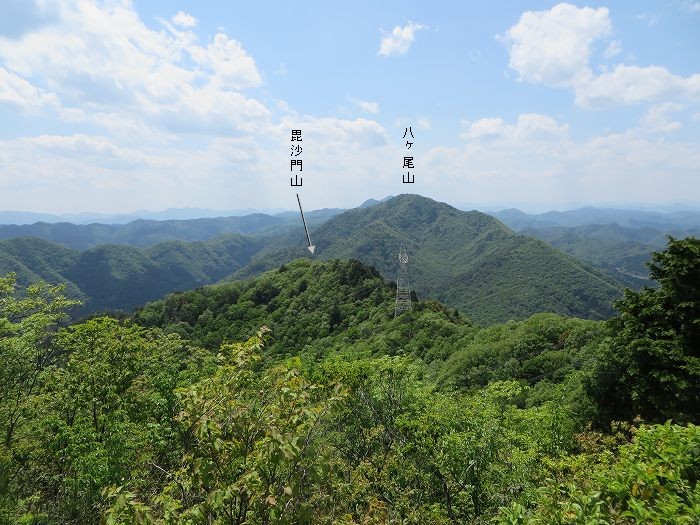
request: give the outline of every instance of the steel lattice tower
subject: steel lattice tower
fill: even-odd
[[[398,259],[399,261],[397,277],[396,303],[395,308],[395,317],[406,311],[411,311],[412,307],[410,287],[408,273],[408,256],[403,242],[400,247]]]

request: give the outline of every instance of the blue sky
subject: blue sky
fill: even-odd
[[[368,198],[413,191],[458,205],[482,208],[563,209],[582,204],[659,204],[700,201],[700,2],[689,0],[590,3],[502,2],[496,7],[480,2],[180,2],[174,1],[0,0],[0,201],[0,208],[52,212],[115,212],[185,206],[218,208],[294,208],[297,190],[310,208],[354,206]],[[300,128],[304,131],[304,187],[289,187],[289,130]],[[405,126],[414,130],[415,185],[401,184]]]

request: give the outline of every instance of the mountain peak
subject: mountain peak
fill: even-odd
[[[338,215],[321,225],[315,232],[316,257],[323,258],[357,259],[379,270],[386,280],[393,280],[396,275],[396,258],[400,244],[404,243],[411,257],[411,283],[419,296],[435,298],[450,306],[459,308],[474,320],[484,323],[498,322],[546,311],[589,318],[604,318],[613,313],[609,302],[620,294],[619,283],[573,258],[538,240],[515,233],[493,217],[477,211],[461,211],[447,204],[416,194],[401,194],[379,205],[354,209]],[[278,263],[302,255],[295,251],[285,255],[280,252],[273,260]]]

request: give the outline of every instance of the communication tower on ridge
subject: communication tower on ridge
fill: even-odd
[[[400,247],[398,258],[399,262],[397,278],[396,285],[397,283],[395,313],[395,317],[406,311],[411,311],[412,307],[410,287],[408,273],[408,256],[403,242]]]

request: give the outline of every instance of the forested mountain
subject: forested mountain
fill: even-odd
[[[206,241],[196,242],[171,241],[144,248],[121,245],[101,245],[82,252],[71,250],[38,238],[17,238],[0,241],[0,275],[15,272],[21,285],[42,280],[55,284],[68,283],[68,294],[85,302],[80,313],[88,313],[103,310],[130,310],[148,301],[157,299],[170,292],[192,288],[217,281],[249,262],[253,254],[257,253],[264,243],[259,239],[231,233]]]
[[[285,212],[274,216],[260,213],[241,216],[179,220],[137,220],[124,224],[103,224],[97,223],[82,225],[67,223],[52,223],[40,222],[29,225],[0,225],[0,240],[18,237],[35,237],[54,242],[68,248],[83,250],[102,244],[116,244],[146,247],[170,240],[193,241],[204,241],[225,233],[254,234],[263,236],[276,235],[297,231],[303,236],[301,219],[298,212]],[[313,226],[319,224],[343,210],[313,210],[306,215],[308,223]]]
[[[11,275],[0,281],[0,523],[189,525],[213,523],[458,525],[464,523],[528,524],[571,523],[696,523],[700,517],[700,426],[700,374],[695,363],[700,342],[700,240],[670,240],[667,249],[653,255],[650,273],[660,286],[637,293],[628,290],[616,306],[623,314],[604,322],[538,314],[526,319],[482,328],[435,300],[418,301],[413,311],[393,317],[393,287],[360,261],[294,261],[248,281],[227,282],[172,295],[141,308],[131,319],[95,318],[64,327],[59,326],[71,304],[58,289],[42,285],[18,290]]]
[[[606,318],[612,314],[611,301],[620,295],[622,286],[609,276],[587,264],[562,253],[543,242],[514,232],[492,217],[479,212],[462,212],[448,205],[415,195],[402,195],[371,207],[354,209],[339,215],[322,224],[313,233],[313,241],[316,246],[315,256],[322,258],[354,258],[374,267],[388,280],[396,279],[398,245],[405,242],[410,258],[410,276],[412,285],[420,296],[435,298],[450,306],[458,308],[479,323],[489,323],[525,317],[541,311],[594,319]],[[303,246],[274,251],[268,250],[257,256],[251,264],[239,272],[238,276],[250,276],[298,257],[308,255]]]
[[[658,237],[665,241],[663,234],[657,230],[625,228],[616,224],[607,224],[603,225],[589,225],[574,227],[555,226],[543,228],[527,227],[521,233],[546,241],[562,251],[607,271],[609,275],[628,286],[636,289],[651,284],[645,263],[649,260],[650,255],[655,248],[649,242],[656,242]],[[648,235],[639,235],[641,232]]]
[[[395,286],[383,280],[377,271],[355,260],[345,261],[335,259],[323,262],[299,259],[252,279],[221,283],[185,292],[178,292],[138,309],[132,318],[141,325],[165,329],[206,348],[216,348],[227,342],[246,339],[254,335],[261,325],[268,325],[274,335],[267,348],[268,353],[277,356],[309,355],[314,358],[338,351],[350,352],[359,356],[410,354],[430,364],[433,373],[443,383],[469,390],[482,387],[492,380],[517,378],[533,385],[542,380],[560,380],[590,358],[589,352],[602,338],[601,322],[559,317],[554,314],[537,314],[523,321],[480,329],[464,315],[433,300],[414,303],[414,312],[394,318]],[[522,342],[536,332],[538,336],[530,342],[534,351],[523,354]],[[509,363],[507,369],[502,368],[504,361]]]
[[[700,235],[700,228],[663,230],[647,227],[636,228],[621,226],[615,222],[610,224],[590,224],[572,227],[561,226],[539,227],[527,226],[520,233],[544,240],[562,251],[603,269],[615,279],[635,289],[652,285],[646,266],[652,252],[666,245],[668,235],[680,238]]]
[[[381,201],[369,201],[359,208],[339,214],[337,210],[319,210],[309,215],[317,258],[354,258],[376,267],[387,280],[395,280],[397,250],[404,241],[411,256],[410,273],[412,284],[419,295],[437,299],[458,308],[475,321],[484,323],[523,318],[541,311],[597,319],[606,318],[612,314],[611,300],[619,294],[621,286],[609,276],[532,238],[514,233],[491,216],[476,212],[462,212],[450,206],[414,195],[404,195]],[[277,217],[259,214],[250,216],[182,221],[137,221],[122,226],[53,224],[36,224],[29,227],[4,227],[5,234],[28,230],[63,239],[64,243],[90,248],[80,252],[37,239],[17,237],[0,242],[0,272],[17,272],[21,284],[43,279],[51,283],[68,282],[70,295],[86,301],[81,313],[110,309],[127,310],[176,290],[185,290],[217,281],[232,274],[242,278],[302,256],[308,256],[298,215]],[[152,244],[163,238],[206,238],[218,235],[205,241],[171,241]],[[104,239],[117,239],[125,244],[103,244]],[[220,233],[231,230],[254,234]]]
[[[678,211],[665,213],[648,211],[595,207],[590,206],[566,211],[553,211],[537,214],[528,214],[516,209],[509,209],[488,213],[497,218],[516,231],[520,231],[527,227],[536,227],[534,228],[561,226],[572,227],[596,224],[614,224],[635,229],[650,228],[666,232],[696,228],[700,228],[700,211]]]
[[[8,239],[18,237],[36,237],[79,250],[85,250],[101,244],[116,244],[146,247],[170,240],[197,241],[206,240],[225,233],[251,234],[273,227],[287,224],[286,219],[263,214],[253,214],[239,217],[206,218],[202,219],[158,221],[154,220],[137,220],[124,225],[91,224],[85,225],[78,225],[70,223],[37,223],[30,225],[8,225],[0,226],[0,239]]]

